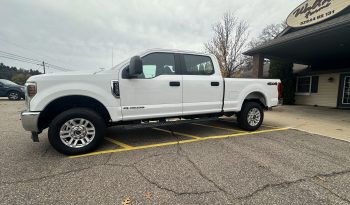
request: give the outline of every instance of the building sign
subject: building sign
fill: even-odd
[[[312,25],[318,23],[331,17],[342,11],[350,5],[350,0],[307,0],[294,10],[292,12],[287,19],[287,24],[291,27],[302,27]]]

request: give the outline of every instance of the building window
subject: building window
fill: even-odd
[[[319,76],[299,76],[301,77],[297,77],[296,88],[296,94],[304,94],[317,93],[318,91],[318,86]]]

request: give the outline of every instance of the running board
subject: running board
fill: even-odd
[[[161,122],[144,122],[140,124],[135,124],[119,125],[115,125],[112,127],[116,127],[118,128],[127,130],[134,129],[150,128],[157,127],[161,127],[178,125],[190,123],[194,123],[211,121],[215,121],[219,119],[218,117],[211,117],[209,118],[201,118],[185,120],[180,120]]]

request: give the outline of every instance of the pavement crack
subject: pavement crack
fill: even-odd
[[[333,160],[331,160],[322,156],[321,157],[319,153],[320,153],[323,155],[326,154],[320,150],[314,150],[308,147],[304,146],[305,149],[311,151],[311,152],[304,151],[292,145],[286,144],[283,145],[286,146],[299,152],[305,154],[313,156],[317,158],[321,159],[338,166],[343,168],[347,168],[344,165]],[[267,137],[263,135],[261,135],[262,138],[275,142],[281,143],[281,141],[277,139],[274,139],[270,137]],[[315,151],[320,152],[316,154],[312,153]]]
[[[325,189],[332,194],[342,200],[350,204],[350,200],[349,200],[346,198],[341,196],[329,188],[319,183],[313,182],[312,183],[321,187]]]
[[[112,156],[112,154],[111,152],[106,160],[106,163],[105,161],[104,165],[108,165],[110,160]]]
[[[176,195],[197,195],[213,193],[217,193],[219,191],[204,191],[190,192],[192,191],[186,192],[178,192],[172,189],[162,186],[159,184],[155,182],[150,179],[139,169],[138,169],[136,165],[132,165],[132,166],[137,172],[143,178],[149,183],[153,185],[162,190],[163,190],[174,193]]]
[[[344,170],[344,171],[328,173],[329,174],[317,174],[313,176],[308,177],[292,181],[285,181],[280,183],[272,184],[267,184],[260,188],[252,192],[247,195],[240,197],[235,198],[235,199],[240,200],[244,200],[248,199],[252,197],[258,193],[263,191],[269,188],[283,187],[287,187],[291,185],[307,181],[313,182],[310,180],[315,179],[316,179],[320,177],[330,177],[334,176],[339,175],[350,173],[350,170]],[[341,199],[343,199],[342,197]]]
[[[149,156],[143,157],[135,162],[123,164],[113,163],[109,163],[111,156],[110,156],[108,160],[105,164],[105,165],[109,165],[124,166],[129,166],[129,167],[137,164],[145,160],[150,159],[156,157],[167,155],[173,155],[177,153],[168,152],[166,153],[162,153],[154,154]],[[112,156],[112,153],[111,154]]]
[[[240,200],[244,200],[248,199],[252,197],[258,193],[263,191],[269,188],[282,187],[287,187],[293,184],[299,183],[308,180],[305,178],[301,179],[300,179],[293,181],[286,181],[281,183],[271,184],[267,184],[256,190],[244,196],[235,198],[235,199]]]
[[[230,193],[229,193],[224,189],[218,185],[215,181],[211,179],[202,172],[202,171],[197,165],[194,161],[192,161],[185,151],[182,148],[180,142],[180,140],[177,135],[175,135],[171,127],[168,127],[168,129],[171,133],[171,135],[177,139],[177,152],[178,156],[181,156],[185,158],[194,168],[201,177],[210,183],[218,190],[222,192],[226,195],[226,197],[230,196]]]
[[[346,170],[345,170],[337,172],[333,172],[326,174],[318,174],[310,178],[323,177],[331,177],[339,175],[347,174],[350,173],[350,169]]]
[[[45,150],[41,155],[41,157],[44,157],[48,152],[50,148],[49,147],[45,149]]]
[[[25,183],[37,181],[45,179],[47,179],[55,177],[72,173],[77,172],[78,172],[90,169],[96,166],[89,166],[91,167],[86,167],[78,169],[71,170],[64,172],[57,173],[55,174],[47,175],[39,177],[27,179],[20,180],[9,182],[2,182],[1,181],[0,186],[7,185],[22,183]],[[100,166],[99,164],[98,166]]]
[[[53,178],[58,176],[67,175],[67,174],[79,172],[91,169],[96,167],[103,166],[111,166],[128,167],[132,167],[129,165],[109,164],[105,163],[103,164],[95,165],[78,169],[68,170],[70,171],[60,172],[55,174],[51,174],[39,177],[32,178],[28,179],[24,179],[15,181],[7,182],[0,182],[0,186],[11,185],[13,184],[26,183],[48,179]]]
[[[194,168],[201,177],[212,184],[214,187],[222,192],[227,196],[230,196],[230,193],[229,193],[224,189],[218,185],[215,181],[211,179],[203,173],[201,169],[199,168],[195,162],[190,159],[190,158],[185,152],[180,145],[178,145],[180,148],[180,156],[183,156]]]

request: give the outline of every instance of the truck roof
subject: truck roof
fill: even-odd
[[[210,56],[211,54],[203,52],[193,51],[186,50],[172,49],[168,49],[156,48],[152,48],[154,49],[149,49],[143,52],[144,53],[157,52],[161,52],[178,53],[190,54],[199,55],[206,55]]]

